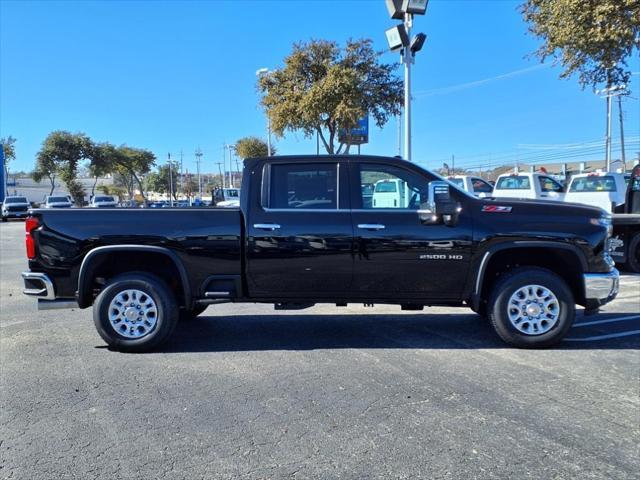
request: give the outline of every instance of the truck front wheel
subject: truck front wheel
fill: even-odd
[[[572,326],[575,316],[575,302],[571,291],[564,280],[549,270],[533,267],[521,267],[501,276],[494,286],[487,307],[489,319],[497,334],[507,343],[513,346],[523,348],[539,348],[551,346],[559,342]]]
[[[113,349],[125,352],[144,352],[154,349],[166,341],[175,328],[178,317],[178,307],[173,293],[162,280],[155,276],[144,273],[130,273],[116,276],[108,283],[95,300],[93,308],[94,323],[100,336]]]

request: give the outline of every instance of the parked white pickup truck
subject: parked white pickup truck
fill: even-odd
[[[614,213],[616,208],[625,203],[625,196],[629,175],[621,173],[603,172],[595,172],[591,173],[579,174],[572,177],[565,196],[565,201],[575,203],[581,203],[602,208],[610,213]]]
[[[564,201],[565,192],[562,184],[547,174],[539,173],[524,173],[518,173],[504,174],[499,176],[494,187],[492,196],[496,198],[510,198]]]
[[[485,180],[476,176],[458,175],[447,177],[448,181],[463,190],[477,197],[481,198],[492,197],[493,186]]]

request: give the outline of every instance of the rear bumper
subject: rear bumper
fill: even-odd
[[[590,307],[595,308],[610,302],[617,296],[619,289],[619,274],[618,270],[614,268],[609,273],[590,273],[584,274],[585,296],[587,303]]]
[[[55,291],[54,286],[47,274],[43,273],[26,271],[28,272],[22,272],[25,289],[24,287],[23,292],[26,296],[30,296],[45,300],[55,300]]]
[[[67,308],[77,308],[78,304],[75,299],[63,298],[56,298],[54,285],[47,274],[43,273],[26,271],[22,273],[25,288],[23,290],[23,294],[33,297],[38,299],[37,306],[38,310],[62,309]]]

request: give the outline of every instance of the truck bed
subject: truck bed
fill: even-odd
[[[77,277],[81,259],[94,248],[111,245],[140,245],[168,247],[178,255],[188,270],[195,285],[201,284],[212,271],[224,275],[239,275],[241,271],[241,213],[239,209],[193,208],[140,209],[115,208],[111,209],[40,209],[32,211],[42,225],[34,234],[38,250],[36,259],[29,262],[32,271],[46,271],[59,278],[60,296],[73,297],[77,286]]]

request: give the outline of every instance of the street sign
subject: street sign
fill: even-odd
[[[348,143],[352,145],[360,145],[368,143],[368,138],[369,120],[368,116],[358,120],[358,126],[351,129],[350,134],[350,138],[347,138],[346,130],[342,129],[339,132],[339,143]]]

